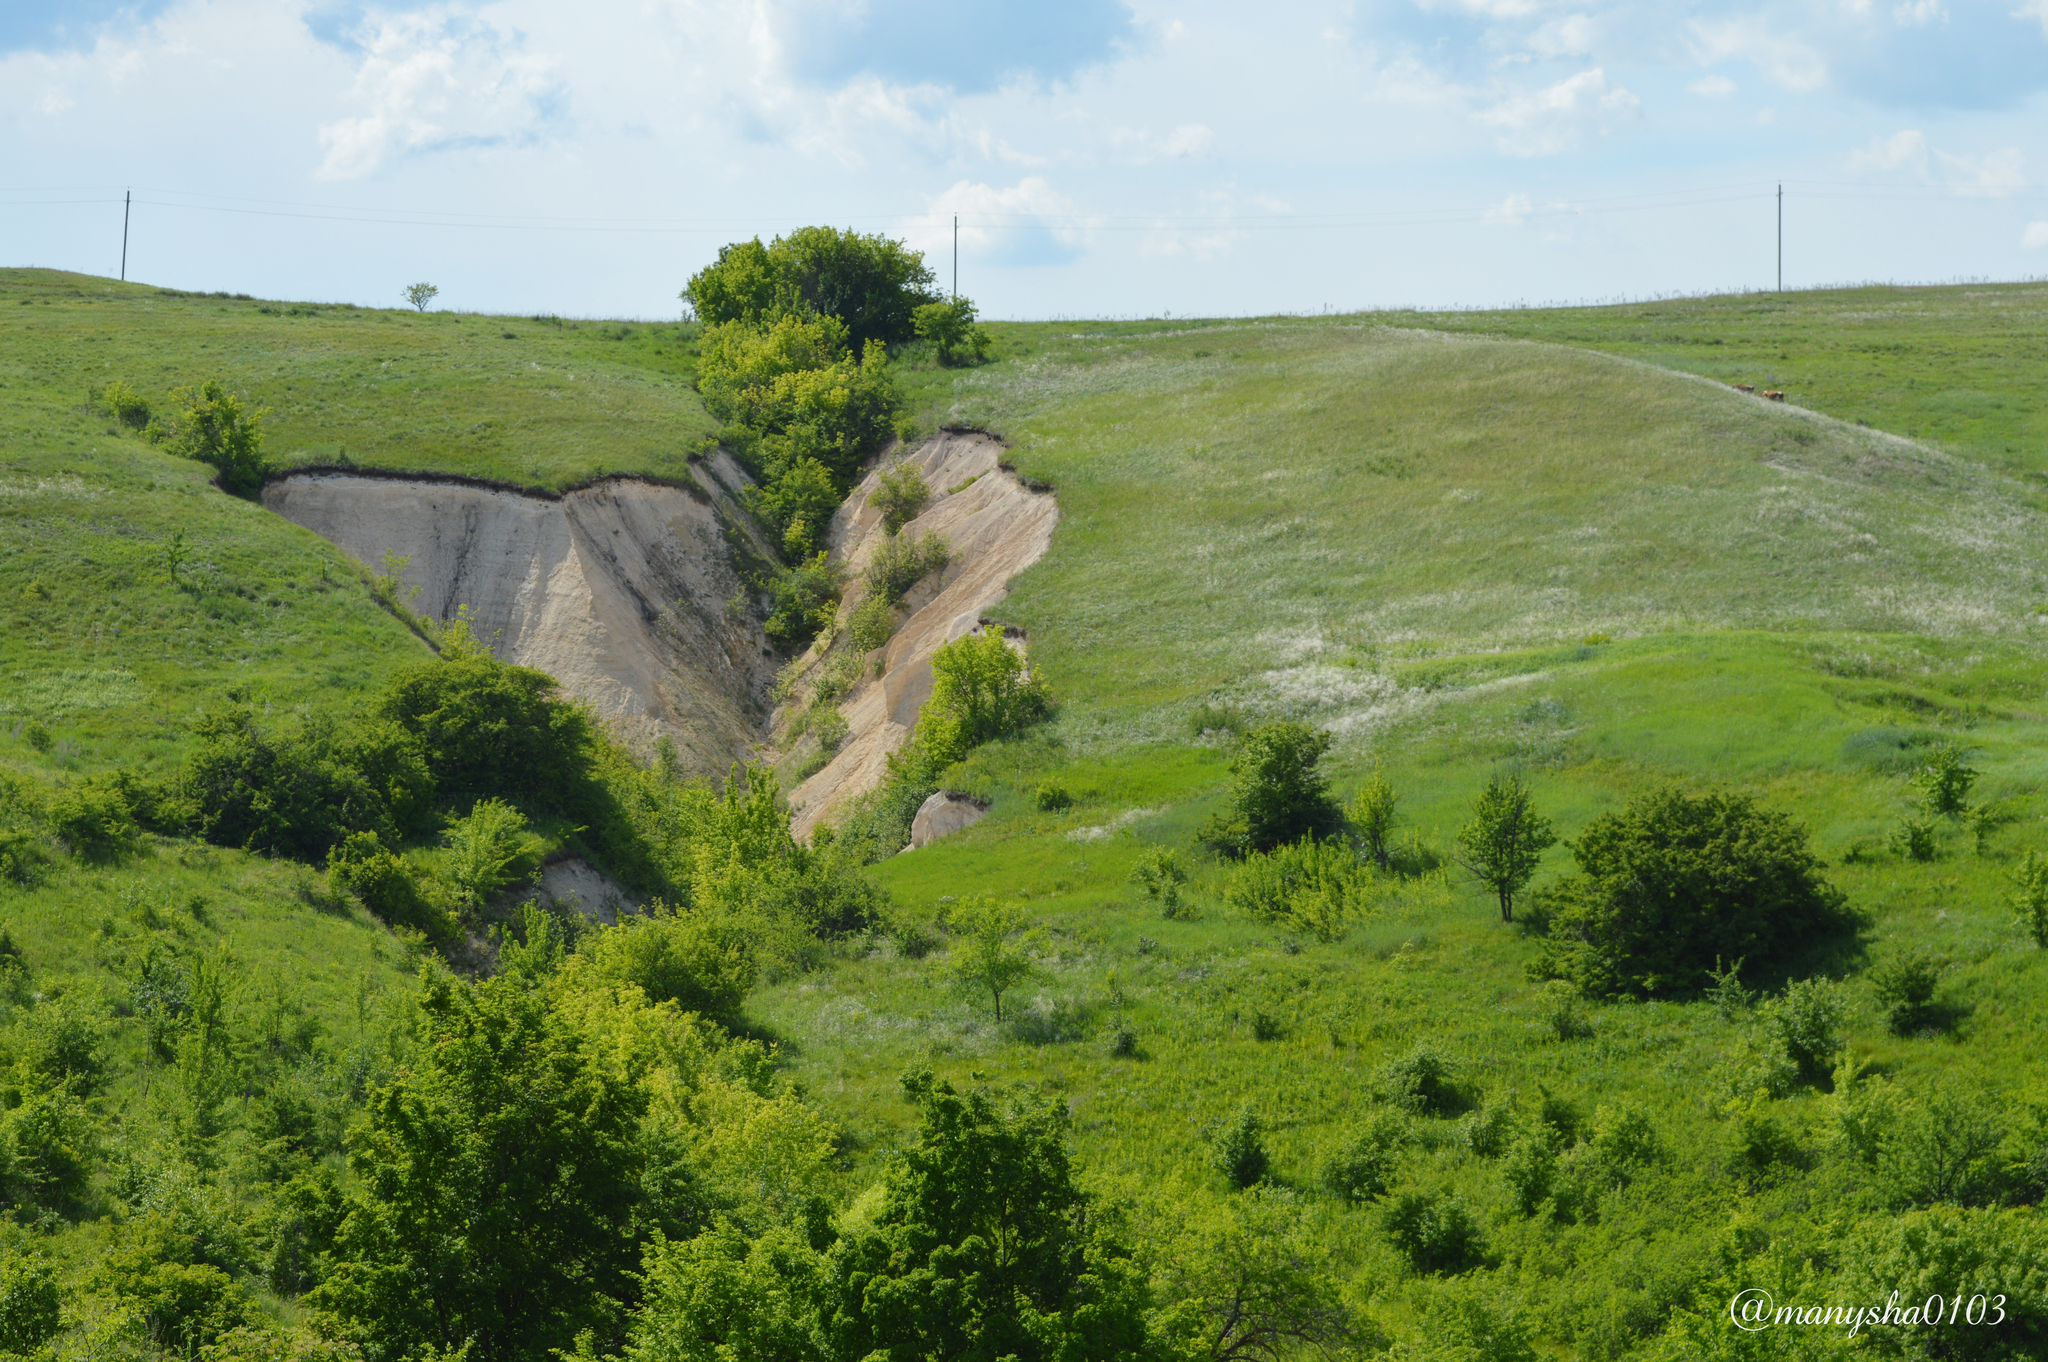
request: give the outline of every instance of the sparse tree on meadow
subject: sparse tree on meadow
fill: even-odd
[[[1392,831],[1398,794],[1381,773],[1376,770],[1346,808],[1346,816],[1358,841],[1360,851],[1383,872],[1389,869]]]
[[[423,312],[438,294],[438,287],[428,282],[417,282],[406,287],[403,291],[404,299],[418,311]]]
[[[1002,1022],[1002,996],[1037,971],[1032,956],[1034,933],[1017,934],[1021,922],[1017,911],[987,895],[979,895],[963,904],[954,916],[962,931],[951,962],[951,974],[962,991],[990,996],[997,1023]]]
[[[1457,835],[1461,864],[1497,897],[1503,922],[1512,922],[1514,897],[1528,884],[1540,862],[1541,855],[1558,840],[1549,821],[1534,810],[1531,795],[1516,775],[1494,776],[1479,797],[1472,818]]]

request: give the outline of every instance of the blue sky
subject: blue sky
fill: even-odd
[[[1770,286],[1776,263],[1775,185],[1784,182],[1786,283],[2048,276],[2048,0],[1759,0],[1755,3],[1384,0],[1262,5],[1105,0],[774,0],[365,4],[355,0],[9,0],[0,19],[0,261],[112,274],[119,268],[121,193],[135,191],[129,276],[183,288],[389,304],[408,281],[436,281],[448,307],[580,315],[673,316],[678,288],[723,242],[819,221],[907,237],[949,278],[957,212],[961,287],[992,316],[1200,315],[1393,305],[1486,306]]]

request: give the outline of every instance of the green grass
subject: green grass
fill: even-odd
[[[250,298],[184,294],[51,271],[0,269],[0,382],[82,409],[88,390],[120,378],[165,410],[169,391],[215,377],[265,409],[266,450],[283,465],[344,462],[395,470],[457,473],[555,490],[618,471],[683,477],[688,455],[704,448],[715,430],[694,392],[694,327],[272,303]]]

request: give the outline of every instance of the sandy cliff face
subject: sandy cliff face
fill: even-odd
[[[619,738],[645,755],[663,733],[672,738],[687,769],[717,775],[761,740],[775,664],[757,622],[724,606],[743,586],[725,533],[739,519],[718,512],[744,477],[723,457],[710,466],[713,494],[628,479],[612,480],[556,498],[457,482],[318,472],[287,476],[264,489],[268,508],[328,539],[376,570],[387,552],[409,558],[402,578],[419,589],[412,608],[446,622],[466,604],[478,634],[508,661],[550,672],[567,693],[589,702]]]
[[[922,443],[903,460],[917,467],[935,496],[923,514],[903,527],[902,534],[938,533],[952,545],[951,564],[941,576],[915,590],[904,603],[912,611],[882,651],[883,675],[877,680],[867,668],[863,681],[839,707],[849,726],[849,736],[831,762],[792,791],[793,830],[803,838],[855,796],[877,787],[886,774],[886,758],[907,740],[933,684],[931,660],[938,647],[972,630],[1006,594],[1009,580],[1039,560],[1049,548],[1059,512],[1053,494],[1028,490],[1014,474],[1000,468],[1001,442],[978,432],[947,431]],[[857,486],[836,515],[827,541],[854,581],[843,608],[849,610],[861,601],[859,577],[885,536],[881,515],[867,500],[879,484],[879,469]]]

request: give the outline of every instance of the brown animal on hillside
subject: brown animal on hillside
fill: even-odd
[[[1765,390],[1762,395],[1769,400],[1781,402],[1785,400],[1785,392],[1778,390]]]

